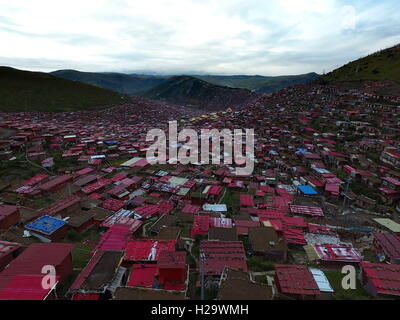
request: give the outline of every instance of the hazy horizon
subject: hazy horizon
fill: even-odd
[[[206,73],[180,73],[172,74],[152,72],[151,71],[143,73],[138,71],[117,72],[113,71],[85,71],[74,69],[61,69],[49,71],[34,70],[24,69],[20,69],[12,66],[0,65],[0,67],[7,67],[25,71],[50,73],[60,71],[74,71],[87,73],[91,73],[118,74],[134,75],[143,76],[158,76],[162,77],[185,76],[234,76],[257,77],[257,76],[264,77],[276,77],[293,76],[304,75],[302,74],[290,74],[271,76],[272,75],[249,74],[228,74]],[[314,72],[308,72],[307,75]]]

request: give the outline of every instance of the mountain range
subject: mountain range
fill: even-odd
[[[158,85],[169,79],[169,77],[167,76],[135,75],[119,73],[104,73],[82,72],[74,70],[59,70],[51,73],[52,75],[69,80],[80,82],[119,92],[126,94],[134,94],[149,89]]]
[[[203,110],[219,110],[246,105],[259,96],[259,94],[246,89],[229,87],[216,85],[191,76],[175,76],[155,87],[139,94],[143,97],[158,100],[162,100],[170,103],[186,105],[192,107],[196,107]]]
[[[320,77],[316,73],[294,76],[268,77],[262,76],[220,76],[208,75],[186,76],[162,76],[110,73],[89,73],[70,70],[62,70],[48,73],[24,71],[6,67],[0,67],[0,111],[68,111],[98,108],[105,108],[131,101],[130,95],[134,94],[147,98],[165,101],[171,103],[193,107],[202,110],[221,110],[227,108],[243,106],[251,102],[261,94],[273,92],[298,83],[317,82],[323,84],[331,84],[344,86],[363,81],[390,81],[398,86],[400,79],[400,44],[349,63],[340,68]]]
[[[144,75],[117,73],[104,73],[82,72],[74,70],[57,70],[50,74],[66,79],[85,83],[112,90],[127,94],[137,94],[160,84],[176,76],[164,76]],[[302,75],[284,76],[273,77],[256,75],[255,76],[241,75],[223,76],[213,75],[187,75],[213,84],[226,87],[248,89],[260,93],[271,93],[292,85],[309,82],[316,79],[320,76],[314,72]]]

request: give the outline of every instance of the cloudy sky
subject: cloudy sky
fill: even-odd
[[[83,71],[105,71],[180,74],[245,74],[278,75],[329,71],[349,61],[400,42],[400,0],[349,0],[184,0],[34,0],[0,0],[0,64],[28,70],[49,71],[60,69],[75,69]]]

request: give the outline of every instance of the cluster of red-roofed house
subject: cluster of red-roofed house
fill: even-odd
[[[20,161],[21,155],[42,168],[14,181],[0,181],[0,299],[56,299],[62,286],[70,275],[73,279],[65,296],[74,300],[127,299],[199,299],[196,289],[202,288],[220,298],[243,299],[243,288],[248,288],[248,297],[268,299],[326,299],[340,291],[335,280],[345,265],[357,269],[358,283],[369,295],[400,296],[400,211],[399,130],[389,115],[399,111],[391,104],[371,104],[368,100],[371,94],[362,90],[345,91],[332,87],[300,85],[263,97],[247,108],[190,118],[178,109],[169,115],[181,121],[178,127],[227,129],[255,128],[255,170],[250,176],[236,176],[232,165],[169,164],[151,165],[145,156],[149,146],[145,138],[147,131],[155,127],[165,129],[168,124],[160,121],[162,112],[138,97],[139,110],[124,106],[111,110],[62,114],[56,119],[52,115],[40,114],[35,118],[23,113],[10,115],[9,120],[0,120],[0,126],[16,132],[8,141],[0,143],[0,156],[8,161]],[[53,265],[57,271],[53,287],[41,288],[42,266]],[[85,251],[84,262],[78,257]],[[373,124],[377,121],[382,125],[378,128]]]

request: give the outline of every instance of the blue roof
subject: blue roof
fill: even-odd
[[[48,216],[43,216],[25,226],[25,228],[33,231],[37,231],[47,235],[50,235],[57,230],[66,224],[67,223],[63,220],[58,219]]]
[[[310,186],[306,185],[307,186],[301,185],[296,187],[304,194],[309,195],[316,195],[319,193],[315,190]]]
[[[106,144],[108,144],[113,145],[118,143],[118,141],[114,140],[109,140],[105,141],[102,141]]]

